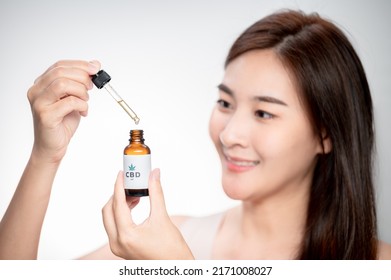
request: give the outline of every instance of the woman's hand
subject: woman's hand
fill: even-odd
[[[89,62],[85,61],[77,61],[66,60],[59,61],[50,67],[39,77],[35,80],[34,85],[28,90],[28,98],[31,106],[34,123],[34,138],[33,155],[38,154],[39,158],[47,160],[50,162],[58,163],[63,157],[70,140],[75,132],[79,124],[81,116],[86,116],[88,111],[88,106],[87,102],[89,97],[87,91],[92,89],[93,85],[90,76],[97,73],[100,68],[100,63],[96,61]]]
[[[130,211],[138,202],[140,198],[126,198],[123,186],[123,173],[119,172],[115,185],[114,195],[103,208],[103,219],[105,228],[108,235],[111,249],[114,254],[125,259],[195,259],[178,229],[172,222],[166,210],[163,194],[160,182],[160,170],[156,169],[151,172],[149,180],[149,194],[151,208],[149,217],[141,224],[137,225],[133,222]]]

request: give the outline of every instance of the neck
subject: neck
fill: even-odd
[[[257,248],[256,252],[262,252],[264,258],[293,258],[297,255],[300,248],[306,224],[309,195],[308,188],[302,188],[301,191],[297,191],[287,193],[257,201],[243,201],[242,205],[235,211],[235,215],[239,223],[238,234],[239,240],[242,240],[242,244]]]
[[[306,194],[297,194],[296,197],[291,197],[288,199],[281,199],[275,198],[256,202],[248,201],[244,201],[240,209],[241,221],[241,227],[243,235],[250,235],[255,234],[258,236],[272,236],[276,237],[280,236],[284,237],[293,233],[298,233],[302,234],[306,223],[307,216],[308,198]]]

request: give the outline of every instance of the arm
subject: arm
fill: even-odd
[[[34,142],[32,152],[29,160],[8,208],[0,223],[0,259],[36,259],[37,257],[39,239],[50,196],[52,185],[55,175],[69,143],[77,128],[81,117],[87,115],[88,107],[87,103],[88,97],[87,91],[93,87],[89,76],[98,72],[100,66],[98,62],[90,63],[83,61],[60,61],[52,66],[36,80],[33,86],[29,89],[28,96],[32,111],[34,123]]]
[[[27,165],[17,188],[9,206],[0,224],[0,259],[33,259],[37,258],[37,252],[41,228],[48,204],[51,190],[51,186],[59,164],[57,163],[48,164],[42,161],[38,158],[32,155]]]

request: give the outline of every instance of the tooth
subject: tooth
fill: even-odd
[[[239,166],[252,166],[256,165],[256,162],[246,162],[232,161],[233,163]]]

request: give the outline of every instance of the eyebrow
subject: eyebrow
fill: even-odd
[[[265,102],[272,103],[280,105],[286,106],[288,105],[284,102],[276,98],[270,96],[266,96],[262,95],[260,96],[255,96],[254,99],[261,102]],[[233,96],[235,95],[233,90],[232,90],[227,86],[223,84],[219,84],[218,87],[218,89],[222,91],[231,96]]]

